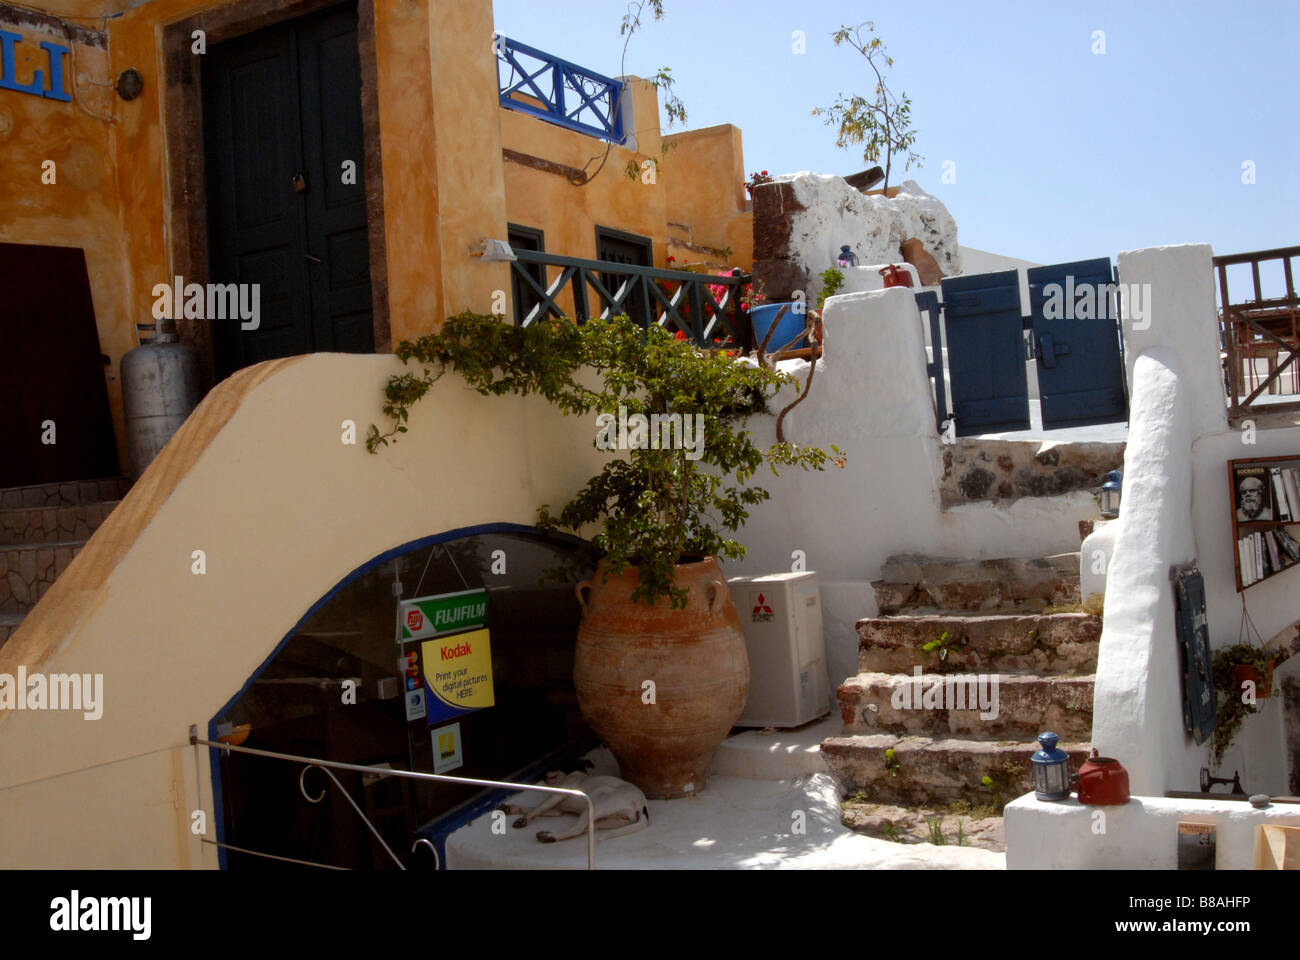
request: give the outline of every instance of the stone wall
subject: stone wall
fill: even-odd
[[[1049,497],[1082,490],[1094,491],[1099,489],[1109,471],[1122,468],[1125,444],[1093,442],[1080,443],[992,440],[973,438],[958,441],[943,448],[943,471],[940,483],[940,495],[944,507],[981,500],[1013,500],[1023,497]]]
[[[906,181],[894,196],[860,193],[841,177],[804,172],[783,177],[754,191],[754,273],[757,287],[773,302],[791,299],[794,290],[804,290],[812,302],[820,291],[819,273],[833,265],[842,246],[848,244],[862,264],[916,263],[925,282],[936,282],[939,277],[962,273],[956,223],[940,200],[925,193],[914,181]]]

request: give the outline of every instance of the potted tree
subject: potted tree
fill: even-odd
[[[423,371],[391,378],[384,410],[393,423],[385,434],[372,425],[366,446],[373,452],[405,431],[410,407],[449,369],[483,394],[540,394],[569,414],[595,415],[595,446],[612,451],[610,461],[559,511],[540,506],[538,527],[588,533],[597,575],[576,587],[584,613],[576,650],[575,685],[582,715],[617,757],[624,776],[652,797],[685,796],[702,790],[710,758],[744,708],[749,672],[741,624],[718,561],[743,557],[746,548],[732,536],[769,493],[750,482],[761,466],[823,470],[829,461],[843,467],[841,453],[782,442],[761,450],[741,421],[768,412],[768,400],[793,377],[766,366],[695,347],[654,325],[643,331],[624,316],[580,325],[554,318],[523,328],[507,325],[498,317],[465,313],[448,319],[441,332],[400,344],[396,353],[405,362],[417,361]]]

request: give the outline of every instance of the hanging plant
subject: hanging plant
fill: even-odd
[[[1269,696],[1276,653],[1243,642],[1213,652],[1212,661],[1212,678],[1218,698],[1215,730],[1211,739],[1214,764],[1217,770],[1246,717],[1258,712],[1255,700]],[[1251,679],[1254,683],[1254,690],[1245,687],[1243,679]],[[1242,667],[1252,672],[1252,677],[1245,677]]]

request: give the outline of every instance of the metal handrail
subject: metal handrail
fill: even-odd
[[[331,777],[373,834],[379,835],[372,824],[328,769],[347,770],[381,778],[391,777],[520,791],[529,791],[578,797],[586,803],[588,814],[587,835],[588,870],[595,870],[595,813],[594,804],[590,797],[580,790],[520,783],[405,771],[331,761],[245,747],[198,738],[196,726],[191,726],[189,740],[192,745],[201,745],[222,750],[305,764],[300,776],[300,788],[306,796],[303,778],[308,768],[317,767]],[[380,836],[381,845],[401,868],[405,868]],[[325,796],[323,791],[320,798],[307,800],[316,804]]]

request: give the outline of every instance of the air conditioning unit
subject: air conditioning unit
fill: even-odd
[[[728,581],[745,633],[751,673],[747,703],[737,725],[752,727],[795,727],[828,714],[831,708],[818,579],[814,571],[753,577],[735,577]]]

